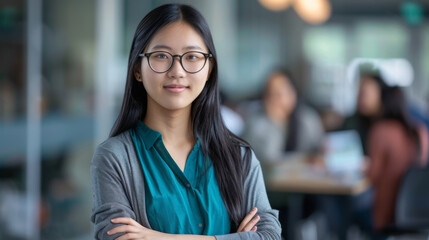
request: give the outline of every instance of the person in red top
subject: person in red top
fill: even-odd
[[[411,166],[425,166],[428,159],[428,151],[429,141],[428,132],[425,126],[421,123],[409,117],[406,110],[406,100],[404,94],[399,87],[380,84],[382,109],[382,115],[378,120],[371,128],[368,135],[367,144],[369,163],[366,173],[374,187],[375,193],[372,211],[373,228],[379,230],[390,224],[394,224],[396,200],[403,176]]]

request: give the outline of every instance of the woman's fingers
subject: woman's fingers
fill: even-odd
[[[123,233],[124,234],[114,240],[126,240],[149,239],[154,239],[152,240],[158,239],[163,240],[167,239],[169,234],[166,234],[156,231],[144,227],[136,221],[130,218],[119,217],[119,218],[110,219],[113,224],[125,224],[116,227],[108,231],[106,234],[111,235],[119,233]]]
[[[246,226],[243,227],[242,231],[245,232],[251,231],[254,226],[255,226],[260,219],[260,217],[259,216],[255,216],[252,220],[247,223]]]
[[[252,209],[246,216],[242,221],[240,224],[238,229],[237,232],[241,232],[245,231],[244,229],[248,224],[248,223],[252,221],[253,218],[257,212],[258,209],[256,207]],[[253,224],[252,228],[254,226]],[[248,231],[251,229],[247,230]],[[259,219],[258,220],[259,222]]]
[[[112,235],[118,233],[128,233],[124,235],[119,239],[133,239],[131,238],[127,238],[127,236],[133,236],[133,233],[138,233],[140,232],[145,228],[142,226],[137,222],[131,218],[125,217],[119,217],[121,218],[117,218],[111,219],[111,222],[117,224],[125,224],[112,229],[107,232],[108,235]]]
[[[107,232],[108,235],[112,235],[118,233],[135,233],[140,231],[140,229],[134,226],[130,225],[123,225],[116,227],[112,229]]]
[[[257,226],[254,226],[251,230],[251,231],[255,231],[256,233],[257,229]]]

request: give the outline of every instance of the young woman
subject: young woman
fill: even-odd
[[[315,111],[300,101],[293,77],[287,70],[276,70],[270,74],[266,81],[265,88],[263,95],[263,108],[251,116],[246,124],[246,127],[242,137],[249,142],[253,146],[257,156],[263,162],[272,162],[284,160],[289,152],[303,152],[314,153],[319,150],[324,132],[322,124],[318,115]]]
[[[137,28],[130,52],[126,86],[122,107],[109,139],[97,147],[91,165],[91,169],[94,204],[91,220],[95,225],[95,239],[280,239],[280,226],[277,218],[278,212],[272,209],[268,201],[259,162],[255,157],[248,144],[228,131],[222,121],[219,111],[216,52],[208,26],[201,14],[190,6],[175,4],[169,4],[156,8],[144,17]]]
[[[394,223],[395,215],[396,197],[401,184],[402,178],[411,165],[420,166],[426,166],[428,158],[428,133],[426,127],[421,123],[411,120],[406,109],[406,100],[404,95],[400,88],[383,85],[380,87],[381,91],[381,102],[382,114],[379,120],[371,128],[368,135],[368,155],[370,159],[369,167],[367,173],[370,180],[374,186],[375,192],[372,210],[372,216],[373,224],[376,229],[380,229]]]

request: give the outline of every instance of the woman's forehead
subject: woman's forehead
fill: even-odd
[[[185,22],[181,21],[177,21],[169,24],[160,29],[154,36],[150,42],[147,48],[149,51],[160,50],[164,50],[173,52],[177,53],[195,50],[196,51],[202,51],[206,52],[207,48],[201,35],[189,24]]]

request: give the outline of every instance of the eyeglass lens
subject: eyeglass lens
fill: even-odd
[[[200,71],[204,67],[206,60],[205,54],[198,52],[187,52],[182,56],[181,61],[182,66],[187,72],[194,73]],[[150,55],[149,59],[149,63],[152,69],[157,72],[165,72],[169,70],[172,65],[173,61],[173,57],[170,53],[166,52],[155,52]]]

